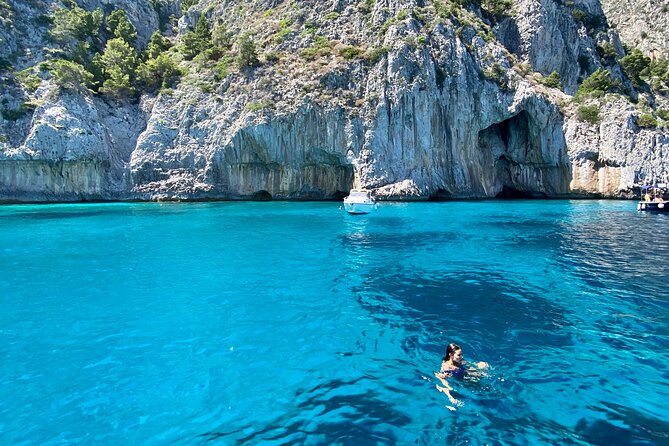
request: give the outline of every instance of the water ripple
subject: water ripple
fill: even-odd
[[[489,201],[481,202],[383,204],[374,216],[348,216],[331,203],[231,203],[1,207],[0,272],[0,443],[5,444],[412,444],[668,444],[669,420],[664,409],[669,398],[669,301],[663,282],[669,242],[658,235],[669,223],[665,216],[641,215],[627,202]],[[434,373],[449,341],[461,344],[467,360],[490,362],[486,375],[450,382],[463,405],[453,406],[435,387]]]

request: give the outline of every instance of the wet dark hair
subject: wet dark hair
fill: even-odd
[[[442,359],[442,361],[448,361],[453,355],[456,351],[461,350],[460,346],[454,343],[450,343],[447,347],[446,354]]]

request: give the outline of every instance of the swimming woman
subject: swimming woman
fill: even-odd
[[[446,378],[454,377],[462,380],[466,375],[481,376],[480,371],[488,368],[488,364],[482,361],[477,363],[468,363],[464,361],[461,347],[456,344],[452,343],[447,346],[446,354],[442,359],[441,368],[439,372],[435,372],[435,377],[439,379],[444,387],[437,385],[436,388],[441,392],[446,394],[452,404],[460,405],[460,401],[453,397],[450,392],[452,390]]]

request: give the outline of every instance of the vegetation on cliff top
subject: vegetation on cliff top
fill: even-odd
[[[310,70],[325,79],[324,69],[335,70],[332,60],[345,69],[354,65],[373,67],[391,50],[384,40],[391,28],[408,33],[403,42],[411,51],[430,50],[435,29],[440,26],[451,27],[481,67],[481,78],[495,82],[505,90],[513,90],[513,76],[508,67],[518,64],[516,56],[507,52],[504,60],[494,60],[473,43],[479,39],[487,43],[495,40],[496,24],[515,13],[511,0],[432,0],[419,7],[394,11],[382,7],[374,0],[360,0],[357,5],[358,19],[366,21],[363,38],[342,33],[341,40],[332,39],[326,29],[347,29],[350,19],[344,11],[334,10],[314,14],[309,5],[298,2],[279,2],[272,9],[256,10],[253,3],[229,7],[223,15],[218,3],[193,0],[181,1],[181,10],[194,25],[179,35],[175,27],[175,18],[164,17],[166,11],[158,0],[152,2],[161,20],[161,27],[153,33],[145,49],[137,43],[137,30],[124,11],[118,8],[106,14],[100,9],[85,11],[72,0],[63,0],[50,16],[41,16],[40,25],[49,28],[48,34],[54,44],[48,47],[46,66],[24,70],[19,78],[26,91],[34,91],[48,74],[61,89],[84,90],[123,100],[134,100],[141,94],[168,90],[184,78],[210,93],[233,72],[251,70],[263,64],[270,66],[284,64],[286,70]],[[669,61],[662,59],[651,60],[637,50],[620,50],[602,35],[606,21],[569,4],[563,6],[592,35],[598,34],[600,41],[598,48],[600,60],[592,72],[590,60],[579,59],[584,79],[575,96],[575,101],[617,93],[632,95],[613,66],[617,64],[636,90],[663,95],[669,94]],[[535,75],[535,80],[551,88],[563,89],[562,81],[556,70],[549,74]],[[448,68],[437,66],[435,77],[438,84],[443,84]],[[316,85],[304,82],[304,92],[313,91]],[[662,120],[661,108],[648,113]],[[8,61],[0,60],[0,71],[8,65]],[[351,99],[356,106],[362,102],[360,97]]]

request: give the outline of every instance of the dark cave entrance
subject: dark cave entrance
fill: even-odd
[[[264,190],[262,190],[254,192],[251,198],[252,201],[272,201],[273,197],[272,196],[268,191]]]
[[[509,154],[516,152],[526,153],[529,148],[529,117],[527,112],[523,111],[518,114],[504,121],[494,124],[479,132],[479,147],[488,149],[498,157],[506,156],[508,158]]]
[[[542,152],[534,147],[531,136],[530,116],[526,111],[522,111],[508,119],[490,126],[479,132],[479,145],[483,165],[490,169],[495,178],[502,186],[501,190],[496,194],[496,198],[545,198],[546,194],[542,191],[537,190],[539,184],[527,184],[521,176],[523,165],[542,163],[540,159],[532,159]]]

